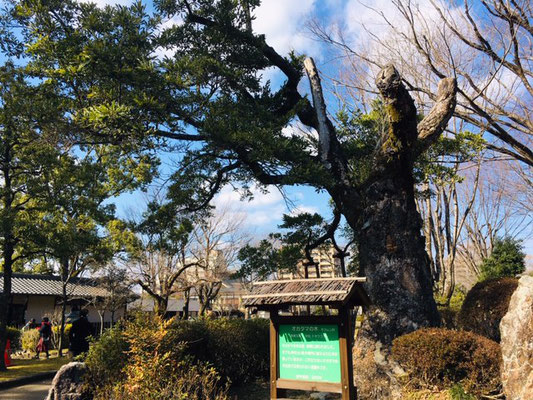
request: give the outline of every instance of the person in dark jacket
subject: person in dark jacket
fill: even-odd
[[[45,352],[47,360],[49,357],[49,349],[51,341],[52,333],[52,328],[48,318],[44,317],[41,324],[39,328],[39,334],[40,338],[36,350],[36,354],[35,358],[38,359],[40,352]]]
[[[79,317],[77,318],[75,317],[71,318],[72,324],[69,334],[69,349],[74,357],[79,355],[88,351],[89,349],[88,337],[93,334],[91,326],[87,318],[88,311],[84,309],[79,312]]]

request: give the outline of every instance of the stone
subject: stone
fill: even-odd
[[[511,298],[507,314],[502,319],[500,326],[502,356],[503,360],[502,373],[502,384],[507,400],[533,400],[533,276],[522,276],[519,281],[518,286]]]
[[[83,381],[83,377],[87,370],[86,364],[81,362],[70,362],[59,369],[54,378],[46,400],[92,400],[92,396],[88,394],[84,388]]]
[[[366,336],[359,333],[353,348],[354,372],[354,378],[358,396],[357,398],[361,400],[400,400],[405,398],[402,393],[401,379],[405,375],[405,371],[392,359],[390,346],[385,345],[379,341],[373,340]]]

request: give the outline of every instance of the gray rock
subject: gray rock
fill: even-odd
[[[533,276],[523,276],[519,281],[518,287],[511,297],[508,311],[501,321],[500,326],[502,358],[503,356],[502,377],[503,388],[507,399],[514,400],[533,400]]]
[[[85,363],[79,362],[70,362],[62,367],[55,376],[52,382],[52,387],[51,387],[46,400],[91,400],[93,397],[85,393],[83,385],[83,377],[87,370]]]

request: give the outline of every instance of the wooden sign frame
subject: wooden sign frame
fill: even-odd
[[[342,395],[342,400],[356,400],[357,396],[353,381],[352,342],[353,335],[352,328],[350,309],[345,307],[340,307],[338,315],[330,316],[282,316],[278,315],[279,308],[272,308],[270,311],[270,400],[287,400],[286,395],[286,389],[339,393]],[[316,325],[326,324],[338,326],[339,337],[341,374],[341,383],[336,383],[305,381],[284,379],[280,379],[279,368],[279,326],[283,324]]]

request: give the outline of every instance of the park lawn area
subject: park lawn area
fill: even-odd
[[[10,367],[4,372],[0,372],[0,382],[21,378],[32,375],[45,372],[56,371],[63,365],[71,361],[68,357],[50,357],[52,358],[39,360],[31,359],[13,359]]]

